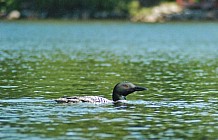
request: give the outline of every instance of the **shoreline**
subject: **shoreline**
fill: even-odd
[[[85,13],[86,16],[83,16],[84,12],[78,13],[74,13],[73,11],[70,13],[61,15],[60,17],[49,17],[42,13],[38,11],[29,11],[24,14],[24,12],[16,10],[13,10],[5,15],[0,17],[0,20],[10,21],[21,20],[29,20],[33,21],[48,20],[54,20],[52,21],[58,20],[80,22],[82,21],[86,22],[87,21],[119,21],[123,22],[124,21],[138,23],[152,23],[173,22],[212,22],[217,22],[218,20],[218,9],[212,9],[208,10],[202,9],[190,9],[183,7],[179,6],[177,3],[173,2],[164,2],[152,7],[140,7],[139,3],[135,2],[133,2],[132,1],[130,10],[128,15],[126,14],[121,15],[113,13],[101,11],[97,12],[100,16],[96,18],[97,17],[89,16],[92,14]],[[114,14],[114,17],[110,16]],[[45,16],[40,16],[43,15]]]
[[[173,21],[155,22],[134,22],[130,20],[123,20],[105,19],[98,20],[94,19],[83,20],[77,19],[79,20],[71,19],[38,19],[20,19],[16,20],[0,19],[0,23],[32,23],[30,22],[37,23],[58,23],[56,24],[61,23],[80,23],[84,24],[93,23],[100,23],[104,24],[116,23],[120,24],[124,23],[137,24],[170,24],[184,23],[184,24],[188,23],[186,24],[196,24],[200,23],[198,24],[216,23],[214,24],[218,23],[218,20],[177,20]]]

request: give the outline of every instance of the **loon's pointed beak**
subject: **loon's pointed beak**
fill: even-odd
[[[144,87],[137,86],[135,87],[134,88],[135,91],[139,91],[148,90],[148,89]]]

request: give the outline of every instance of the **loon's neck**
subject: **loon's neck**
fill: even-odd
[[[113,91],[112,97],[113,101],[124,100],[126,100],[126,96],[123,96],[118,94],[114,92]]]

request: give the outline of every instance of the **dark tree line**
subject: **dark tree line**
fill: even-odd
[[[0,0],[0,12],[6,14],[11,11],[13,10],[17,10],[21,12],[22,16],[32,17],[56,18],[62,17],[71,18],[124,18],[128,17],[130,9],[129,8],[129,4],[133,1],[138,1],[141,6],[146,7],[152,6],[157,4],[163,1],[174,1],[172,0]]]

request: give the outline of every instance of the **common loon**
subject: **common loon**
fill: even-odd
[[[126,100],[126,96],[136,91],[140,91],[147,90],[147,88],[143,87],[137,86],[129,82],[122,82],[117,84],[116,84],[113,90],[113,92],[112,97],[113,101],[99,96],[81,96],[63,97],[59,98],[55,100],[58,103],[78,103],[82,102],[95,103],[108,103],[119,102],[121,100]]]

